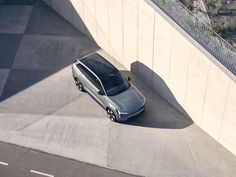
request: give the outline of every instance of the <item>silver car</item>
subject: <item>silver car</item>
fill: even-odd
[[[80,91],[85,91],[90,95],[105,109],[107,113],[109,118],[113,121],[119,122],[124,121],[144,111],[146,99],[141,93],[130,81],[129,77],[126,79],[122,73],[104,58],[108,56],[103,50],[99,50],[95,52],[80,58],[76,60],[76,62],[72,64],[72,71],[74,80],[76,85]]]

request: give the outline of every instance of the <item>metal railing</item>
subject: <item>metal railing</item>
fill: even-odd
[[[152,0],[154,4],[155,4],[164,12],[184,30],[200,44],[231,72],[236,76],[236,49],[232,46],[212,29],[212,28],[202,21],[191,11],[180,2],[177,0]]]

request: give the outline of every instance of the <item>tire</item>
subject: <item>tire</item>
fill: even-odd
[[[117,122],[117,118],[113,110],[109,108],[107,108],[107,115],[110,120],[114,122]]]
[[[75,81],[75,83],[78,89],[82,92],[84,92],[84,88],[81,82],[78,82],[80,81],[76,78],[74,79]]]

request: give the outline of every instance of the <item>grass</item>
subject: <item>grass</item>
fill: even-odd
[[[204,15],[209,17],[210,21],[209,23],[211,24],[213,30],[215,31],[231,44],[232,46],[236,48],[236,0],[202,0],[206,8],[206,12],[203,12],[201,8],[194,6],[194,0],[180,0],[180,2],[186,6],[186,7],[194,12],[195,11],[201,11]]]

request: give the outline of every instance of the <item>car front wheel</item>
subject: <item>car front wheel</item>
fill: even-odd
[[[75,83],[78,88],[80,91],[84,91],[84,89],[82,83],[80,82],[79,81],[76,77],[75,79]]]
[[[117,120],[116,116],[114,112],[114,111],[109,108],[107,110],[107,114],[110,120],[114,122],[118,121]]]

